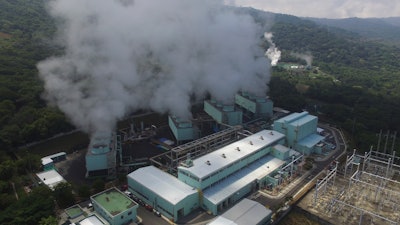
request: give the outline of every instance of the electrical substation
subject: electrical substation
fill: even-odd
[[[352,154],[347,156],[344,165],[340,166],[338,162],[333,163],[322,175],[316,178],[315,187],[298,205],[301,210],[314,215],[326,223],[333,224],[382,224],[395,225],[400,224],[400,214],[399,210],[400,196],[400,157],[396,156],[392,148],[391,155],[386,149],[381,152],[371,150],[363,154],[365,155],[357,155],[355,149]]]

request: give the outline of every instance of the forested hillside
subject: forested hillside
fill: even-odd
[[[58,49],[51,46],[49,41],[55,30],[54,23],[45,10],[44,5],[44,0],[31,1],[23,0],[0,0],[0,7],[1,11],[0,18],[0,123],[0,150],[10,150],[22,144],[42,139],[53,135],[60,132],[72,129],[72,126],[67,123],[63,115],[58,109],[46,106],[46,102],[42,100],[41,95],[43,91],[43,86],[37,75],[37,71],[36,66],[37,62],[47,57]]]
[[[369,40],[373,40],[378,41],[382,43],[389,43],[393,44],[400,45],[400,39],[399,41],[400,33],[400,17],[392,17],[390,18],[356,18],[334,19],[308,18],[307,19],[311,20],[323,26],[327,26],[332,27],[343,29],[360,35],[364,39]]]
[[[377,143],[377,134],[381,129],[395,131],[400,127],[400,48],[377,42],[367,40],[359,35],[341,29],[318,25],[312,21],[286,15],[268,13],[251,9],[240,9],[241,13],[249,13],[260,23],[267,25],[271,23],[270,19],[274,18],[271,29],[274,35],[273,40],[282,52],[281,64],[273,68],[269,94],[276,105],[294,111],[306,109],[320,118],[342,128],[347,133],[353,147],[365,150]],[[49,106],[41,97],[44,87],[38,76],[36,63],[63,50],[59,48],[51,41],[56,30],[54,22],[45,10],[44,3],[48,0],[0,0],[0,156],[0,224],[57,224],[54,214],[54,198],[61,207],[68,205],[73,198],[70,186],[61,186],[54,191],[44,188],[36,188],[28,195],[21,187],[29,187],[32,180],[28,173],[40,170],[40,157],[26,152],[25,156],[19,159],[13,159],[5,153],[15,151],[19,146],[74,129],[57,108]],[[298,57],[303,54],[313,57],[311,65],[302,70],[287,69],[286,64],[306,65],[305,61]],[[79,196],[88,197],[90,193],[87,187],[83,187]]]
[[[271,84],[271,94],[276,105],[298,110],[312,106],[317,107],[321,115],[343,127],[350,132],[355,133],[356,145],[367,143],[371,136],[381,129],[396,130],[400,124],[400,118],[396,114],[400,109],[399,103],[400,93],[400,48],[371,41],[347,31],[319,25],[312,21],[292,16],[268,13],[252,9],[243,9],[242,12],[251,14],[259,23],[268,24],[274,19],[272,30],[277,47],[283,51],[281,62],[289,62],[306,63],[292,56],[293,52],[311,54],[313,59],[312,65],[328,77],[294,76],[280,68],[275,68]],[[49,16],[44,7],[45,0],[32,1],[22,0],[1,0],[0,5],[2,12],[0,19],[0,129],[0,150],[11,150],[20,145],[52,136],[57,133],[73,129],[59,110],[49,106],[42,100],[43,86],[37,75],[36,63],[41,60],[60,51],[50,40],[55,31],[54,21]],[[307,88],[299,92],[299,85]]]
[[[294,110],[305,108],[318,115],[323,119],[328,120],[343,128],[350,134],[350,138],[354,138],[353,147],[367,150],[371,144],[376,146],[377,140],[376,134],[382,129],[396,131],[400,125],[400,117],[398,113],[400,109],[400,48],[371,41],[366,41],[358,36],[344,31],[341,33],[336,30],[332,33],[328,28],[318,26],[314,22],[285,15],[276,15],[272,30],[274,34],[274,40],[283,52],[282,62],[295,62],[305,64],[305,62],[293,57],[293,52],[311,54],[313,58],[313,68],[318,68],[297,75],[278,67],[274,69],[274,75],[270,83],[271,95],[275,103]]]

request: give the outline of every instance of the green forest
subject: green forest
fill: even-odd
[[[277,106],[293,111],[307,110],[312,114],[317,115],[321,121],[331,123],[344,131],[352,148],[365,151],[377,143],[377,133],[388,130],[395,131],[400,127],[400,48],[393,45],[373,41],[344,30],[322,27],[311,21],[292,16],[276,14],[271,30],[274,35],[273,40],[282,52],[281,62],[277,67],[273,67],[268,94]],[[44,89],[36,67],[37,62],[62,51],[52,40],[56,30],[55,21],[48,15],[44,5],[47,0],[0,0],[0,159],[0,224],[57,224],[53,208],[67,206],[75,196],[70,195],[72,186],[61,186],[52,191],[43,187],[33,189],[28,195],[23,189],[15,189],[14,183],[29,184],[30,178],[29,173],[40,170],[40,157],[29,153],[15,159],[15,151],[26,151],[23,146],[75,129],[60,110],[46,103],[42,97]],[[311,54],[313,58],[312,67],[299,71],[287,69],[284,64],[306,65],[305,61],[294,56],[293,52]],[[264,24],[265,12],[254,10],[247,10],[257,21]],[[91,193],[88,186],[81,186],[78,196],[87,197]],[[59,205],[54,205],[54,198]],[[37,199],[47,199],[42,202]]]
[[[325,27],[320,27],[313,22],[286,15],[276,15],[276,22],[273,26],[274,40],[283,52],[281,62],[301,64],[306,65],[304,60],[293,57],[292,52],[309,53],[313,56],[312,68],[301,72],[289,71],[278,66],[273,69],[273,74],[270,84],[270,95],[276,105],[295,111],[305,109],[318,116],[322,120],[336,125],[344,130],[350,139],[351,147],[356,148],[362,151],[367,151],[371,145],[376,146],[378,138],[376,134],[382,130],[395,132],[400,125],[400,117],[398,113],[400,109],[400,48],[396,46],[369,41],[362,41],[358,35],[352,35],[346,31],[335,30],[333,34]]]

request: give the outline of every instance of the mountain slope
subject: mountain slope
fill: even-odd
[[[391,43],[400,44],[400,17],[393,17],[391,18],[368,18],[364,19],[360,18],[333,19],[307,18],[307,19],[315,22],[323,26],[327,26],[339,28],[356,33],[360,35],[366,39],[373,40],[377,40],[383,42],[387,42]]]

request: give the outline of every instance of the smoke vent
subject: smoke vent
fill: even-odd
[[[263,140],[264,140],[263,136],[260,136],[260,139]]]
[[[251,145],[253,145],[253,142],[251,141],[248,143]]]
[[[208,159],[206,162],[207,165],[211,165],[210,161]]]
[[[237,149],[235,150],[240,151],[240,148],[238,147],[235,148]]]
[[[274,135],[272,131],[271,130],[270,135]]]
[[[223,152],[222,157],[225,158],[226,158],[226,156]]]

